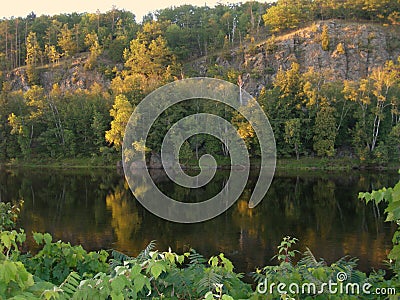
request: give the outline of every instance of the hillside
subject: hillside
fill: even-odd
[[[201,76],[208,76],[210,66],[215,67],[215,65],[227,71],[233,69],[243,74],[247,80],[243,88],[257,96],[262,88],[271,86],[279,69],[288,70],[293,61],[300,63],[302,73],[312,68],[316,71],[327,72],[332,80],[358,80],[370,74],[373,69],[384,65],[386,61],[395,60],[400,56],[400,27],[392,26],[384,26],[380,24],[347,22],[342,20],[329,20],[327,21],[320,21],[310,26],[295,31],[288,34],[276,35],[256,44],[246,44],[243,49],[234,49],[228,55],[213,57],[203,57],[190,64],[192,69]],[[328,28],[329,46],[327,50],[322,49],[321,37],[324,26]]]
[[[240,78],[245,89],[255,96],[267,115],[274,132],[279,157],[344,157],[354,159],[363,164],[387,164],[400,161],[400,10],[398,0],[385,0],[385,6],[375,1],[359,0],[356,5],[350,0],[337,0],[327,3],[287,0],[271,4],[251,2],[232,5],[219,5],[213,8],[188,5],[158,11],[141,24],[136,23],[133,12],[114,10],[100,15],[80,14],[30,17],[0,21],[0,58],[0,161],[40,159],[87,158],[109,161],[119,157],[126,124],[134,109],[146,95],[163,85],[177,79],[200,76],[224,79],[236,84]],[[155,156],[159,152],[163,137],[171,124],[188,115],[210,110],[211,103],[206,102],[186,103],[170,109],[154,124],[146,145]],[[247,145],[250,158],[260,158],[260,146],[252,128],[241,115],[225,107],[213,105],[212,111],[222,116],[235,126]],[[218,140],[200,135],[187,140],[184,153],[185,161],[195,161],[201,154],[208,153],[225,160],[226,150]]]
[[[262,87],[270,87],[279,69],[288,70],[293,61],[298,62],[303,73],[312,67],[315,71],[327,72],[331,80],[358,80],[367,76],[373,69],[384,65],[386,61],[395,60],[400,56],[400,26],[384,26],[380,24],[347,22],[342,20],[328,20],[318,22],[312,25],[287,34],[274,35],[258,43],[245,43],[242,48],[237,47],[231,50],[228,55],[218,52],[184,63],[188,76],[215,76],[214,69],[219,69],[221,74],[226,73],[232,70],[242,74],[246,79],[244,88],[253,95],[258,95]],[[38,68],[40,80],[39,84],[49,91],[56,82],[64,92],[76,89],[89,89],[93,83],[97,83],[106,88],[110,87],[113,69],[121,70],[123,65],[103,58],[100,67],[88,71],[84,66],[89,57],[89,53],[82,53],[70,59],[61,61],[56,65],[48,64]],[[25,66],[7,73],[6,80],[10,82],[13,90],[29,90],[29,85]],[[321,37],[324,26],[328,27],[329,45],[328,50],[323,50],[321,43]]]
[[[38,75],[38,80],[35,84],[42,86],[48,93],[52,89],[54,84],[58,84],[62,92],[74,91],[78,89],[86,90],[91,88],[92,85],[96,83],[106,89],[110,88],[111,76],[107,78],[104,66],[108,66],[107,70],[117,66],[108,61],[107,60],[107,65],[103,65],[103,68],[96,68],[89,70],[84,67],[89,57],[89,53],[82,53],[71,58],[60,60],[60,62],[56,64],[47,64],[36,68]],[[31,88],[32,84],[29,83],[29,80],[26,67],[20,67],[8,72],[5,76],[5,81],[9,83],[11,90],[18,91],[18,90],[27,91]]]

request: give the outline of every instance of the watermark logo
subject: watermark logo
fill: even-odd
[[[167,220],[182,223],[193,223],[208,220],[224,212],[240,197],[248,180],[250,165],[249,155],[245,143],[238,133],[236,128],[227,120],[215,114],[211,111],[193,114],[183,118],[171,126],[163,139],[161,147],[161,159],[164,170],[170,179],[176,184],[189,188],[199,188],[207,184],[215,174],[217,166],[215,158],[207,153],[199,158],[200,173],[195,176],[190,176],[184,172],[179,162],[179,151],[186,140],[197,134],[206,134],[211,135],[220,140],[229,151],[231,168],[230,176],[222,190],[212,198],[198,203],[187,203],[175,200],[162,193],[153,180],[146,166],[146,142],[152,126],[160,115],[166,110],[176,104],[191,99],[203,99],[212,100],[231,107],[245,118],[252,127],[259,141],[261,152],[261,166],[258,179],[249,202],[249,207],[253,208],[260,203],[269,188],[274,174],[276,161],[276,149],[274,135],[269,122],[263,110],[253,97],[237,85],[221,80],[209,78],[191,78],[170,83],[159,88],[143,99],[132,114],[126,127],[122,150],[122,158],[125,176],[129,186],[135,197],[146,209],[158,216]]]
[[[269,282],[267,278],[262,282],[259,283],[256,290],[258,294],[264,294],[262,295],[270,294],[272,295],[276,293],[280,295],[287,295],[286,299],[294,299],[288,295],[322,295],[320,294],[329,295],[396,295],[396,289],[391,287],[373,288],[372,284],[368,282],[359,283],[355,282],[349,282],[347,273],[343,272],[338,272],[336,275],[336,280],[330,280],[327,282],[316,283],[312,282],[304,282],[300,284],[299,283]]]

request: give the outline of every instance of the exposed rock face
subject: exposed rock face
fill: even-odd
[[[54,84],[57,83],[62,91],[73,91],[79,89],[89,89],[95,82],[106,88],[110,87],[110,82],[105,76],[95,69],[93,70],[85,70],[84,66],[86,58],[83,54],[80,57],[72,59],[69,63],[63,62],[59,65],[55,67],[38,67],[39,79],[39,84],[44,87],[47,91],[51,90]],[[30,88],[25,67],[16,69],[7,74],[6,80],[11,83],[11,90],[21,90],[26,91]]]
[[[6,80],[9,82],[11,90],[19,90],[26,91],[30,88],[25,68],[19,68],[14,70],[6,75]]]
[[[271,84],[279,68],[288,69],[293,61],[297,61],[304,72],[312,66],[316,71],[325,70],[331,70],[332,80],[341,79],[348,79],[352,80],[364,77],[374,68],[382,65],[389,60],[396,60],[400,55],[400,26],[385,26],[369,23],[351,23],[340,20],[320,21],[313,25],[295,32],[267,40],[255,46],[248,46],[244,53],[236,49],[231,51],[230,57],[217,57],[212,60],[204,57],[195,61],[191,65],[197,75],[207,76],[210,65],[226,70],[233,68],[241,72],[245,81],[244,88],[253,95],[257,95],[262,88]],[[52,68],[39,67],[40,83],[46,90],[50,90],[54,83],[58,83],[62,91],[67,91],[90,88],[94,83],[98,83],[107,89],[110,85],[110,81],[101,73],[97,70],[84,70],[87,54],[80,54],[80,56],[70,60],[69,65],[62,61],[60,66]],[[8,74],[6,80],[10,82],[12,90],[29,90],[29,85],[26,74],[25,68],[18,68]],[[324,26],[328,27],[329,41],[329,50],[323,51],[321,43],[321,34]],[[116,66],[121,70],[121,66]]]
[[[323,21],[311,26],[283,36],[279,36],[259,44],[253,49],[246,49],[244,56],[236,50],[232,52],[231,58],[227,61],[219,57],[214,63],[223,68],[233,68],[250,75],[244,86],[246,90],[254,95],[258,94],[262,87],[271,84],[279,68],[288,69],[293,61],[299,62],[303,72],[312,66],[316,71],[323,70],[331,70],[332,80],[343,79],[355,80],[366,76],[374,68],[382,65],[389,60],[396,60],[400,54],[400,27],[391,26],[387,27],[380,25],[368,23],[360,24],[346,22],[338,20],[330,21]],[[322,28],[326,25],[328,29],[329,39],[329,50],[323,51],[321,43]],[[201,75],[206,75],[207,68],[205,59],[196,62],[192,67]]]
[[[95,82],[105,87],[109,87],[110,82],[104,78],[104,76],[95,70],[85,70],[84,67],[85,60],[82,58],[78,58],[69,66],[62,68],[54,70],[48,70],[42,73],[41,74],[41,83],[45,89],[51,89],[54,83],[58,83],[62,91],[69,91],[78,89],[89,89]]]

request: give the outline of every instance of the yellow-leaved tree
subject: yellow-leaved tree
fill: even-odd
[[[122,146],[123,138],[125,132],[125,128],[134,109],[129,101],[126,96],[122,95],[118,95],[115,99],[113,106],[110,111],[110,114],[113,119],[111,122],[111,130],[106,131],[105,135],[106,141],[113,145],[117,151],[120,151]]]

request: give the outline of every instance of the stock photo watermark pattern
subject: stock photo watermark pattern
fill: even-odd
[[[273,295],[275,291],[281,295],[286,295],[285,299],[294,299],[291,297],[301,295],[306,296],[323,295],[336,295],[340,296],[351,295],[362,295],[366,296],[370,295],[381,296],[388,296],[396,294],[396,288],[392,287],[378,287],[374,288],[372,284],[368,282],[361,283],[349,282],[347,273],[343,272],[338,272],[336,275],[336,280],[330,280],[317,284],[313,282],[299,283],[270,282],[266,279],[258,284],[256,291],[258,294],[265,295]]]
[[[267,117],[263,110],[253,97],[237,85],[218,79],[199,77],[172,82],[159,88],[144,98],[133,112],[126,127],[122,150],[122,158],[125,176],[129,186],[136,199],[148,210],[159,217],[170,221],[184,223],[195,223],[211,219],[226,211],[241,195],[246,185],[249,176],[250,164],[249,156],[245,143],[238,133],[236,128],[227,120],[210,111],[190,115],[183,118],[171,126],[163,138],[161,149],[161,157],[162,165],[167,175],[174,183],[184,187],[194,189],[202,187],[212,180],[218,166],[214,157],[208,154],[201,156],[198,161],[200,172],[197,176],[189,176],[183,170],[179,162],[179,152],[182,146],[187,139],[198,134],[208,134],[220,140],[229,151],[231,170],[229,178],[222,190],[212,198],[202,202],[194,203],[187,203],[175,200],[164,194],[157,186],[153,180],[146,165],[146,142],[152,126],[163,112],[174,105],[184,101],[193,99],[213,101],[229,106],[239,113],[249,122],[257,137],[260,147],[261,159],[259,176],[249,202],[249,207],[253,208],[260,203],[267,192],[271,183],[275,171],[276,159],[276,146],[273,132]]]

